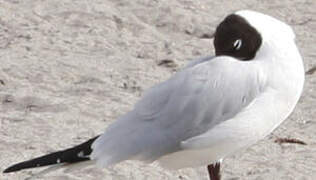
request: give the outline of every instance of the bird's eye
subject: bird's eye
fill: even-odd
[[[233,46],[235,50],[239,50],[241,48],[242,44],[242,40],[240,39],[236,39],[238,40],[234,41]]]

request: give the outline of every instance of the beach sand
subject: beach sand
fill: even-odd
[[[316,2],[312,0],[294,0],[274,1],[264,0],[218,1],[210,0],[206,1],[182,0],[177,1],[139,0],[134,1],[122,0],[96,0],[92,1],[84,0],[0,0],[0,170],[3,171],[9,165],[51,152],[73,146],[101,133],[118,117],[131,109],[135,103],[149,87],[168,78],[191,60],[198,57],[213,54],[214,50],[212,40],[208,38],[214,31],[217,24],[227,15],[237,10],[248,9],[259,11],[273,16],[292,25],[297,36],[297,44],[303,56],[306,71],[316,66]],[[223,179],[232,180],[247,179],[268,180],[311,180],[316,179],[316,73],[309,72],[307,76],[303,94],[295,110],[289,118],[271,135],[247,149],[225,159],[222,166]],[[170,171],[161,168],[156,164],[145,164],[133,161],[126,161],[113,167],[102,169],[92,167],[66,172],[60,170],[50,173],[38,179],[57,180],[124,180],[128,179],[135,180],[183,180],[208,179],[206,167]],[[22,180],[41,170],[39,168],[10,174],[0,174],[0,180]],[[276,138],[295,138],[303,141],[308,145],[275,143]]]

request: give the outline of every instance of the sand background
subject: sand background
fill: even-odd
[[[192,59],[213,53],[212,40],[205,38],[214,32],[217,23],[228,14],[241,9],[252,9],[274,16],[290,24],[294,29],[297,36],[297,43],[302,54],[306,70],[316,66],[316,0],[285,0],[281,1],[263,0],[220,1],[188,0],[169,1],[163,0],[92,0],[0,0],[0,170],[16,162],[75,145],[103,132],[118,116],[128,111],[140,97],[145,89],[168,78]],[[226,159],[223,164],[223,178],[231,180],[245,179],[306,180],[316,179],[316,88],[316,73],[306,76],[306,82],[303,94],[295,111],[273,134],[244,151]],[[49,174],[40,179],[55,180],[95,180],[104,179],[108,180],[127,179],[143,180],[178,179],[207,179],[205,167],[175,171],[164,170],[156,165],[148,165],[130,161],[104,170],[92,168],[66,173],[58,171]],[[12,179],[16,180],[25,179],[38,170],[31,170],[12,174],[0,174],[0,180]],[[280,145],[273,141],[279,137],[297,138],[304,141],[307,145],[286,144]]]

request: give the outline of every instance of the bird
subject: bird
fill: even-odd
[[[178,169],[192,167],[206,166],[211,180],[221,179],[220,164],[223,159],[254,144],[268,135],[286,119],[293,111],[302,93],[304,82],[304,70],[303,61],[295,42],[295,33],[289,25],[273,17],[260,12],[249,10],[239,10],[224,17],[218,25],[212,38],[215,50],[215,54],[195,59],[164,82],[159,83],[148,89],[135,105],[132,110],[118,117],[116,121],[107,127],[104,133],[76,146],[13,165],[3,171],[3,173],[9,173],[31,168],[53,165],[58,165],[62,166],[88,162],[104,168],[128,160],[136,160],[148,163],[157,162],[166,169]]]

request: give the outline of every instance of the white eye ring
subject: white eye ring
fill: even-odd
[[[242,40],[241,39],[237,39],[233,44],[233,45],[235,49],[235,50],[239,50],[241,48],[242,44]]]

